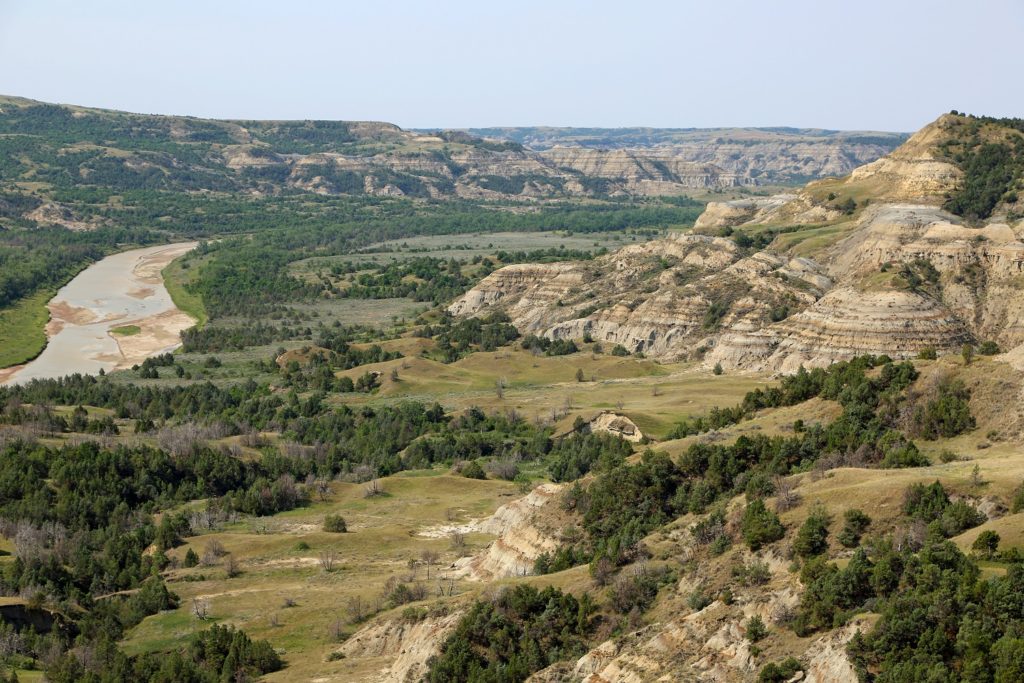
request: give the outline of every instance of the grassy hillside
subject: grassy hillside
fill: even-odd
[[[105,437],[108,446],[181,448],[173,423],[198,420],[245,421],[244,431],[212,430],[199,435],[198,453],[221,452],[270,477],[286,471],[305,488],[308,499],[286,509],[243,512],[260,499],[229,492],[223,499],[162,492],[154,528],[159,546],[161,519],[190,519],[162,553],[168,560],[159,577],[178,597],[177,603],[124,628],[123,652],[137,658],[165,652],[216,623],[241,627],[255,640],[267,639],[286,665],[267,679],[363,680],[392,664],[391,652],[361,654],[342,643],[363,629],[457,621],[476,604],[489,604],[495,584],[449,571],[455,560],[484,553],[493,536],[481,532],[476,522],[550,476],[559,437],[601,410],[619,411],[656,439],[664,439],[673,424],[750,401],[748,392],[778,384],[755,377],[712,373],[585,350],[561,356],[538,356],[513,346],[469,354],[447,365],[428,358],[437,341],[407,337],[382,344],[405,357],[334,372],[339,378],[379,372],[379,386],[367,392],[299,392],[295,401],[262,389],[231,390],[241,378],[287,387],[297,370],[281,365],[267,373],[268,348],[212,354],[180,353],[171,361],[184,367],[183,377],[162,361],[141,370],[114,374],[99,385],[43,386],[24,390],[3,390],[4,421],[21,422],[11,405],[65,398],[55,412],[66,426],[52,423],[41,444],[71,447],[109,419],[119,432]],[[782,386],[790,399],[760,393],[763,407],[739,419],[726,418],[715,431],[649,444],[688,473],[682,481],[706,481],[719,498],[691,508],[680,491],[664,502],[673,511],[639,527],[648,559],[623,556],[610,584],[580,559],[543,576],[503,579],[498,583],[553,587],[593,599],[595,609],[581,635],[588,647],[613,636],[630,648],[627,632],[646,623],[655,629],[696,610],[698,592],[711,598],[730,590],[738,606],[722,603],[717,619],[730,620],[763,588],[729,567],[768,561],[774,589],[796,586],[796,576],[813,558],[797,558],[788,571],[782,557],[810,516],[828,514],[825,558],[847,568],[850,552],[837,541],[847,509],[868,510],[871,521],[865,540],[900,532],[909,522],[901,502],[910,486],[940,480],[947,491],[969,501],[996,500],[1010,508],[1023,475],[1016,450],[1021,428],[1012,406],[1022,380],[1002,362],[984,357],[967,366],[950,358],[916,363],[918,376],[867,366],[866,380],[898,382],[860,386],[857,372],[834,375],[841,384],[821,383],[821,397],[795,380]],[[812,449],[789,469],[769,460],[749,461],[745,472],[728,464],[752,445],[812,438],[818,427],[864,419],[865,406],[878,422],[828,432],[876,447],[879,424],[913,433],[915,408],[935,399],[934,383],[949,376],[964,381],[977,425],[949,438],[916,437],[923,461],[884,470],[868,456],[855,464],[829,448]],[[772,505],[782,475],[792,481],[797,502],[779,510],[784,537],[748,556],[739,527],[728,526],[724,551],[693,545],[686,530],[722,509],[739,511],[760,493]],[[599,463],[579,484],[593,492],[589,507],[605,505],[597,492],[613,481],[621,496],[633,496],[632,479],[644,467],[640,444],[626,461]],[[534,514],[563,529],[560,543],[589,543],[608,533],[595,516],[555,505]],[[387,467],[393,454],[412,459],[422,441],[456,447],[431,465],[393,472],[372,484],[356,465],[361,461]],[[805,651],[808,636],[794,636],[794,626],[771,623],[754,659],[756,667]],[[1013,514],[949,531],[954,544],[969,553],[983,531],[997,531],[1002,552],[1019,545]],[[451,423],[400,437],[390,422],[414,404],[430,405],[437,400],[452,417]],[[491,473],[478,480],[455,473],[464,449]],[[633,528],[634,504],[609,509],[613,531]],[[620,594],[632,576],[652,576],[651,594]],[[988,576],[1004,576],[1013,562],[997,554],[983,562]],[[491,468],[515,453],[519,477],[509,482]],[[177,405],[166,427],[149,432],[146,421]],[[346,519],[346,534],[325,530],[329,515]],[[350,431],[337,420],[371,420],[372,429]],[[474,425],[474,406],[495,417]],[[721,458],[694,459],[709,448],[720,449]],[[316,367],[309,354],[298,354],[299,366]],[[755,475],[765,466],[778,473],[774,480]],[[63,470],[53,473],[57,489],[65,487]],[[865,608],[887,610],[887,596]],[[874,558],[884,547],[864,540]],[[236,512],[220,517],[229,499]],[[78,417],[77,404],[91,405]]]

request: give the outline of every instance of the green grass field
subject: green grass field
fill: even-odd
[[[47,342],[45,327],[49,319],[49,312],[46,305],[53,295],[52,290],[44,290],[18,302],[16,305],[0,310],[0,368],[16,365],[29,361],[39,355],[45,347]]]
[[[197,326],[204,326],[208,320],[208,316],[202,298],[187,291],[185,285],[191,282],[194,278],[195,269],[198,265],[197,260],[186,254],[167,265],[161,272],[164,281],[164,285],[177,308],[194,318],[197,322]]]
[[[563,247],[567,249],[590,251],[606,248],[611,251],[632,242],[643,241],[650,238],[622,232],[613,232],[586,234],[567,234],[563,232],[500,232],[496,233],[457,235],[433,235],[413,237],[376,244],[366,248],[361,253],[338,256],[309,258],[289,264],[292,274],[312,273],[334,264],[348,261],[382,263],[419,257],[465,260],[478,256],[490,256],[499,251],[529,251]]]
[[[123,336],[131,336],[139,334],[141,332],[141,328],[136,325],[125,325],[109,329],[111,334]]]
[[[416,302],[408,298],[392,298],[390,299],[334,299],[320,300],[313,303],[296,303],[290,307],[298,312],[315,314],[317,319],[328,325],[337,320],[344,325],[362,325],[378,328],[386,328],[401,320],[411,320],[430,307],[429,303]]]
[[[694,364],[662,364],[651,360],[592,353],[588,350],[567,356],[535,356],[512,345],[494,352],[478,352],[449,365],[418,356],[418,351],[428,345],[422,339],[401,339],[383,345],[402,352],[406,358],[356,368],[343,372],[354,379],[368,370],[381,371],[383,385],[377,393],[341,395],[340,400],[355,403],[397,402],[401,400],[436,401],[452,412],[478,407],[488,412],[513,410],[532,420],[553,421],[560,427],[569,427],[577,414],[589,418],[604,410],[618,411],[630,417],[643,433],[660,440],[682,417],[703,414],[714,406],[731,406],[740,401],[745,393],[768,382],[766,377],[749,374],[727,374],[718,377]],[[584,382],[575,381],[577,370],[583,370]],[[398,381],[391,380],[391,370],[398,370]],[[499,381],[504,385],[500,397],[496,387]]]
[[[438,470],[405,473],[381,480],[386,495],[366,499],[363,484],[334,482],[328,500],[268,518],[249,519],[208,534],[192,537],[169,554],[181,560],[190,546],[201,556],[207,543],[216,539],[240,564],[241,574],[227,579],[222,560],[212,565],[170,571],[167,585],[181,597],[181,607],[148,618],[130,633],[124,645],[128,653],[157,650],[180,644],[187,635],[217,622],[235,624],[254,637],[268,639],[287,661],[289,667],[266,678],[270,681],[317,680],[349,680],[369,674],[366,661],[326,661],[326,655],[338,648],[339,640],[331,635],[332,623],[341,620],[343,634],[350,634],[359,626],[348,623],[345,606],[350,597],[360,596],[372,603],[390,576],[411,574],[426,582],[426,566],[409,567],[409,559],[418,559],[425,549],[438,552],[442,560],[431,569],[431,596],[440,572],[462,554],[478,551],[490,540],[487,536],[470,532],[466,549],[456,551],[447,535],[431,531],[452,523],[462,524],[489,515],[498,506],[513,499],[515,488],[510,482],[470,480]],[[326,514],[342,514],[348,522],[349,533],[326,533],[320,528]],[[486,585],[457,580],[455,602],[467,599]],[[193,615],[193,600],[208,602],[210,618],[202,622]],[[338,560],[330,572],[321,565],[320,554],[333,551]]]

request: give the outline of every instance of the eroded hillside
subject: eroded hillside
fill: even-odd
[[[800,182],[812,177],[843,176],[857,166],[872,161],[889,152],[906,138],[904,134],[868,132],[846,132],[814,129],[774,128],[659,129],[649,128],[594,129],[583,128],[514,127],[470,129],[469,133],[486,138],[516,142],[554,159],[563,158],[578,159],[577,163],[599,163],[607,158],[635,160],[636,165],[654,166],[673,163],[710,164],[749,182]],[[624,153],[620,155],[608,154],[608,150]]]
[[[155,190],[248,193],[263,195],[304,192],[327,196],[348,195],[479,200],[519,198],[525,200],[576,197],[681,195],[689,191],[778,183],[845,173],[851,165],[879,158],[902,139],[896,134],[820,134],[815,131],[713,131],[728,136],[702,139],[692,147],[672,146],[654,149],[595,149],[584,144],[534,150],[513,140],[485,139],[459,131],[409,131],[384,122],[330,121],[240,121],[145,115],[44,103],[9,97],[0,99],[0,146],[5,156],[0,175],[6,190],[26,189],[17,183],[52,183],[64,187],[79,185],[109,185],[121,190]],[[0,214],[87,229],[92,223],[75,214],[74,203],[88,198],[67,196],[64,201],[32,201],[24,207],[0,197]]]
[[[446,612],[426,612],[415,628],[393,611],[364,626],[342,647],[352,666],[377,660],[388,635],[404,629],[409,632],[408,649],[392,648],[379,680],[460,680],[450,674],[520,664],[515,678],[534,682],[759,681],[813,681],[827,683],[884,680],[914,652],[940,667],[959,667],[976,655],[962,646],[942,650],[928,606],[948,605],[950,585],[975,585],[978,600],[963,598],[962,611],[944,614],[943,627],[967,633],[973,608],[999,612],[985,632],[994,633],[1015,620],[981,595],[1000,595],[1021,581],[1010,547],[1019,543],[1021,418],[1011,407],[1022,391],[1021,376],[1000,360],[985,359],[966,366],[950,358],[910,365],[861,360],[787,380],[780,388],[784,396],[820,381],[824,394],[813,400],[838,401],[844,414],[826,416],[806,402],[766,409],[718,429],[655,446],[673,454],[672,461],[649,452],[610,469],[601,466],[571,485],[544,485],[486,518],[476,528],[497,536],[488,546],[454,565],[478,598],[453,621]],[[527,600],[529,588],[549,586],[602,606],[587,616],[587,648],[566,640],[552,658],[530,657],[530,644],[557,608],[523,614],[512,600]],[[940,399],[947,383],[960,382],[975,420],[941,437],[918,431],[914,407]],[[841,434],[844,420],[864,420],[854,444],[839,445],[813,433]],[[523,639],[507,641],[473,615],[500,612],[502,626]],[[901,440],[902,455],[892,459],[897,431],[915,435],[922,450]],[[990,538],[1005,549],[999,558],[978,540]],[[870,434],[880,424],[890,425],[881,440]],[[972,565],[993,557],[980,577]],[[988,671],[1006,671],[1006,661],[988,664]],[[904,628],[920,629],[921,639],[901,633]],[[813,448],[794,447],[800,441],[817,443]]]
[[[621,250],[590,263],[508,267],[492,274],[448,309],[455,315],[474,315],[494,309],[505,311],[522,330],[553,338],[588,337],[663,359],[701,358],[708,366],[789,372],[802,365],[819,365],[869,352],[907,358],[926,350],[954,351],[967,342],[991,341],[1006,349],[1024,343],[1020,310],[1024,271],[1024,245],[1014,176],[1002,186],[971,168],[971,152],[1003,139],[1011,150],[1024,138],[1011,123],[946,115],[916,134],[890,155],[857,169],[844,179],[813,182],[798,194],[709,204],[693,231]],[[996,193],[985,219],[955,215],[952,210]]]

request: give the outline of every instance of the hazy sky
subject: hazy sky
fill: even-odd
[[[914,130],[949,109],[988,114],[1024,116],[1024,0],[742,0],[660,1],[461,0],[353,2],[194,0],[0,0],[0,94],[142,112],[237,118],[383,119],[407,127],[460,127],[500,125],[649,126],[678,127],[791,125],[849,129]]]

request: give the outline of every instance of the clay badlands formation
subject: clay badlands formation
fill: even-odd
[[[1023,225],[997,213],[986,223],[969,225],[940,206],[961,179],[962,171],[937,148],[962,119],[949,114],[920,131],[890,155],[858,168],[841,180],[816,181],[797,194],[710,204],[692,231],[625,248],[592,262],[516,265],[497,270],[449,307],[455,315],[484,315],[497,310],[506,312],[521,331],[556,338],[590,338],[663,360],[696,359],[728,369],[788,372],[870,352],[908,359],[929,348],[951,352],[967,342],[995,341],[1006,350],[1024,343],[1022,285],[1024,278]]]

